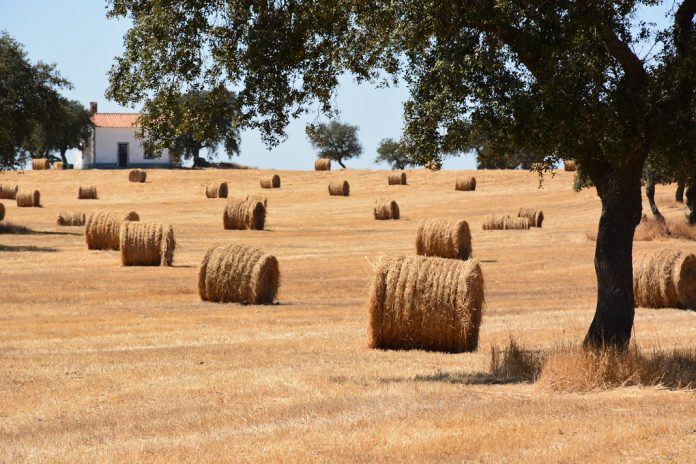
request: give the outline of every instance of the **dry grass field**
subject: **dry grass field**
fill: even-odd
[[[633,387],[579,394],[555,392],[527,382],[499,382],[489,374],[491,346],[504,347],[512,336],[524,348],[548,350],[581,340],[593,316],[596,286],[593,265],[594,242],[587,237],[595,230],[601,209],[594,191],[572,192],[572,173],[560,172],[546,178],[539,190],[537,175],[527,172],[446,172],[408,171],[408,186],[388,186],[386,171],[280,172],[282,188],[262,191],[258,180],[272,173],[253,170],[151,171],[145,184],[128,183],[126,171],[44,171],[0,174],[0,182],[40,190],[43,208],[17,208],[12,200],[0,200],[7,208],[5,220],[32,229],[30,234],[0,234],[0,462],[221,462],[662,462],[696,462],[696,394],[692,391]],[[467,219],[472,229],[474,257],[482,262],[487,298],[477,353],[462,354],[367,349],[367,292],[375,259],[381,255],[414,255],[418,221],[437,216]],[[281,273],[279,304],[270,306],[202,303],[197,293],[197,267],[210,244],[226,240],[257,246],[279,257]],[[118,252],[87,250],[82,227],[57,227],[58,212],[132,208],[145,221],[172,223],[178,245],[173,268],[121,267]],[[696,347],[696,312],[637,309],[634,338],[641,348]],[[267,231],[222,230],[222,213],[226,199],[205,199],[206,183],[227,180],[232,198],[260,193],[268,196]],[[546,218],[541,229],[522,231],[482,231],[485,214],[515,214],[520,207],[542,208]],[[396,199],[402,213],[399,221],[374,221],[371,209],[376,198]],[[674,188],[658,186],[657,203],[668,218],[683,217],[684,208],[673,201]],[[637,249],[672,247],[696,251],[696,242],[672,239],[634,243]],[[350,184],[350,197],[328,196],[328,181],[347,179]],[[476,192],[455,192],[455,178],[474,174],[477,179]],[[99,200],[77,200],[78,185],[97,185]]]

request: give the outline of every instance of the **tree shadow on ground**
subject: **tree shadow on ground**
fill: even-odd
[[[18,245],[20,246],[4,245],[0,244],[0,252],[57,252],[59,249],[48,247],[32,246]]]
[[[51,235],[74,236],[80,236],[84,234],[73,232],[45,231],[34,230],[27,227],[7,222],[2,222],[0,225],[0,234],[27,235]]]

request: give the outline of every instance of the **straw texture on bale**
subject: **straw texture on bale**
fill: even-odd
[[[318,171],[330,171],[331,169],[331,159],[321,158],[315,161],[315,170]]]
[[[0,199],[12,199],[12,200],[16,199],[16,195],[19,188],[15,185],[14,186],[7,184],[0,184]]]
[[[574,161],[570,160],[565,160],[564,163],[564,170],[567,171],[576,171],[576,166]]]
[[[249,194],[245,197],[247,201],[255,201],[263,203],[264,207],[267,207],[267,197],[260,195]]]
[[[427,220],[421,223],[417,232],[416,245],[416,249],[417,255],[466,260],[471,256],[472,248],[470,228],[467,221],[442,218],[436,218]]]
[[[84,226],[86,221],[86,214],[79,212],[61,212],[58,216],[57,221],[57,225],[62,226]]]
[[[335,196],[349,196],[349,192],[350,190],[349,185],[347,181],[341,182],[331,182],[328,187],[329,194]]]
[[[96,186],[80,186],[78,190],[78,199],[98,199],[97,190]]]
[[[476,181],[475,177],[469,177],[467,178],[457,178],[455,184],[455,190],[460,191],[475,191],[476,187]]]
[[[146,180],[147,176],[147,172],[143,170],[137,169],[129,171],[129,182],[144,183]]]
[[[5,214],[5,208],[4,204],[0,203],[0,221],[4,220]]]
[[[16,197],[17,207],[40,207],[40,192],[35,190],[36,191],[26,191],[28,192],[18,191]]]
[[[529,221],[527,218],[504,216],[488,215],[484,217],[483,230],[525,230],[529,229]]]
[[[246,229],[263,230],[265,223],[266,209],[263,203],[259,201],[249,200],[232,200],[227,205],[223,213],[223,223],[224,229],[231,230],[241,230]]]
[[[633,264],[633,283],[634,299],[636,307],[696,309],[696,255],[680,250],[668,250],[664,249],[641,252],[634,255]]]
[[[206,190],[206,198],[228,198],[228,185],[225,181],[220,183],[211,183],[207,185]]]
[[[402,172],[403,173],[390,173],[388,177],[388,185],[406,185],[407,183],[407,179],[406,174]]]
[[[139,221],[139,217],[137,213],[133,211],[127,211],[111,210],[109,211],[102,211],[93,213],[87,218],[86,223],[85,235],[88,249],[119,250],[120,244],[119,236],[121,225],[124,221]]]
[[[176,244],[172,226],[168,225],[126,221],[121,223],[119,235],[120,242],[121,262],[123,266],[172,266]]]
[[[58,161],[53,163],[52,168],[56,170],[61,170],[64,168],[64,164],[62,161]]]
[[[376,201],[373,210],[374,219],[379,220],[396,220],[400,219],[400,213],[398,205],[396,201],[392,200],[385,200],[381,199]]]
[[[280,188],[281,184],[281,180],[279,176],[279,175],[276,174],[269,178],[265,178],[260,180],[260,186],[265,189],[276,188]]]
[[[518,213],[518,217],[525,218],[529,219],[529,226],[534,227],[541,228],[544,218],[543,211],[529,208],[521,208]]]
[[[430,162],[429,162],[424,165],[425,169],[432,171],[440,171],[442,167],[442,163],[438,161],[432,161]]]
[[[396,258],[383,258],[378,264],[372,284],[368,303],[369,319],[369,346],[373,348],[390,349],[418,349],[451,352],[476,351],[484,301],[484,280],[479,264],[474,260],[463,261],[433,257],[400,257]]]
[[[32,160],[32,169],[35,170],[46,170],[50,169],[50,161],[46,158],[38,158]]]
[[[236,302],[250,304],[272,304],[276,296],[279,284],[280,275],[277,259],[272,255],[265,253],[260,249],[238,244],[220,244],[210,247],[203,259],[199,270],[198,281],[199,295],[203,301],[210,301],[223,303],[230,302]]]

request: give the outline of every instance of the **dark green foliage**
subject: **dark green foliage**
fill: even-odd
[[[346,167],[343,163],[344,160],[359,157],[362,153],[362,148],[357,137],[358,127],[332,120],[329,124],[307,125],[306,132],[309,139],[314,148],[318,150],[317,158],[327,158],[337,162],[344,168]]]
[[[390,138],[382,140],[377,150],[378,155],[375,160],[376,164],[383,162],[389,164],[393,170],[402,170],[414,164],[405,147],[403,141],[395,141]]]

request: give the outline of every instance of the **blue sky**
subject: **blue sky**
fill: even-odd
[[[98,101],[100,112],[132,111],[106,99],[104,95],[107,85],[107,73],[115,57],[121,54],[123,35],[129,27],[129,21],[106,19],[106,2],[99,0],[0,0],[0,30],[5,30],[25,47],[30,59],[56,63],[61,73],[73,83],[75,89],[65,92],[67,97],[81,101],[87,108],[90,101]],[[359,137],[364,149],[362,158],[347,162],[348,167],[367,169],[387,168],[375,164],[376,150],[380,140],[387,137],[398,138],[402,128],[402,103],[408,97],[405,87],[386,89],[376,89],[369,85],[357,85],[350,77],[342,78],[336,101],[343,121],[360,126]],[[255,131],[245,131],[242,135],[242,154],[232,161],[262,168],[289,169],[312,169],[315,154],[305,135],[304,129],[307,122],[315,122],[317,115],[311,114],[292,122],[287,130],[288,137],[285,142],[269,151]],[[471,154],[444,161],[444,169],[475,169],[475,159]],[[665,7],[651,8],[648,19],[663,24]],[[673,2],[667,2],[669,8]],[[221,153],[220,158],[227,158]]]

